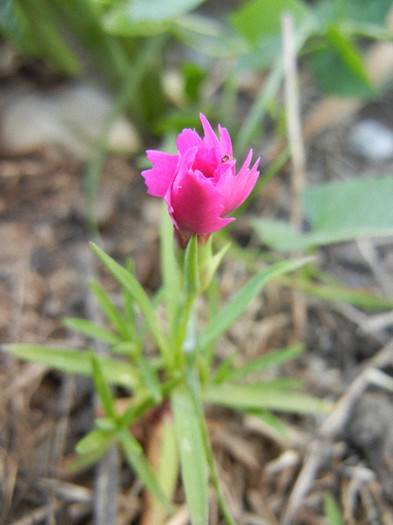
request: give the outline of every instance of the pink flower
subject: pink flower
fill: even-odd
[[[155,150],[147,150],[147,159],[153,163],[153,168],[142,172],[149,194],[163,198],[167,204],[169,213],[181,240],[186,241],[194,234],[202,235],[209,234],[222,228],[235,219],[227,216],[248,197],[254,186],[259,174],[257,168],[260,159],[249,169],[252,156],[251,149],[243,165],[237,175],[235,171],[236,162],[233,157],[231,140],[228,131],[219,125],[219,141],[207,119],[201,113],[200,116],[205,135],[202,140],[196,131],[189,129],[184,129],[177,138],[178,153],[174,155]]]

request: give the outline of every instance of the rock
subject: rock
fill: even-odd
[[[0,97],[4,101],[0,110],[2,149],[6,152],[12,154],[23,154],[35,151],[47,145],[59,146],[81,161],[86,160],[89,156],[93,145],[99,138],[106,120],[113,106],[112,100],[96,86],[75,83],[63,86],[55,90],[46,92],[21,86],[11,92],[7,91],[0,92]],[[140,143],[138,135],[133,125],[125,117],[119,116],[113,123],[108,136],[108,150],[129,155],[139,149]]]
[[[352,152],[357,155],[362,157],[371,162],[382,162],[391,159],[393,156],[393,131],[381,123],[374,119],[366,119],[356,124],[352,130],[349,137],[349,141]]]

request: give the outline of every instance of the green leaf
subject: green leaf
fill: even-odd
[[[232,324],[246,309],[249,304],[261,291],[268,282],[286,273],[296,270],[311,260],[310,258],[300,258],[300,259],[288,261],[281,261],[260,272],[249,280],[246,284],[215,317],[212,318],[205,329],[201,334],[198,341],[200,347],[203,348],[218,337],[228,329]]]
[[[30,0],[17,0],[19,10],[23,13],[25,20],[28,24],[28,31],[40,56],[49,61],[53,67],[63,72],[73,75],[80,73],[81,67],[79,60],[63,37],[64,32],[59,30],[59,25],[56,19],[56,15],[51,4],[48,0],[42,0],[33,4]]]
[[[179,302],[180,298],[179,289],[181,278],[180,272],[176,262],[175,253],[174,230],[172,221],[168,213],[166,203],[163,203],[162,215],[160,233],[160,262],[163,286],[165,289],[165,298],[168,315],[168,323],[170,328],[171,340],[174,341],[179,311]]]
[[[261,421],[269,426],[273,432],[277,434],[281,438],[287,439],[289,437],[289,433],[287,428],[281,420],[276,416],[272,413],[266,410],[260,410],[252,409],[250,410],[246,410],[247,414],[249,414],[254,418]]]
[[[106,15],[104,19],[105,27],[109,32],[124,36],[144,36],[153,35],[168,30],[170,26],[170,22],[201,4],[205,0],[164,0],[149,0],[149,2],[142,0],[129,0],[113,7]]]
[[[309,64],[314,74],[319,85],[324,91],[341,96],[354,97],[361,99],[368,99],[375,96],[376,92],[368,75],[367,70],[362,55],[350,38],[339,27],[331,25],[327,28],[323,48],[315,51],[310,57]]]
[[[329,492],[324,499],[324,512],[327,519],[328,525],[344,525],[344,518],[337,503],[332,495]]]
[[[123,285],[131,294],[138,305],[142,313],[158,347],[167,365],[171,365],[173,358],[170,346],[160,327],[155,315],[154,309],[146,293],[136,278],[114,260],[95,244],[91,243],[92,248],[104,265],[117,281]]]
[[[302,290],[311,295],[330,302],[339,302],[348,303],[370,311],[389,309],[393,309],[393,299],[379,296],[374,293],[363,290],[351,289],[342,285],[330,283],[331,284],[325,284],[317,283],[303,279],[296,279],[294,281],[288,284],[298,289]]]
[[[166,413],[159,423],[159,434],[158,453],[156,459],[157,463],[154,465],[157,478],[168,500],[172,500],[176,490],[179,473],[179,459],[177,447],[176,436],[172,415]],[[157,500],[153,499],[153,501],[146,504],[149,508],[147,513],[148,517],[148,522],[152,524],[163,524],[166,522],[167,512]]]
[[[120,334],[126,339],[131,336],[130,332],[120,313],[109,297],[108,295],[98,282],[93,279],[91,279],[89,283],[90,289],[92,290],[100,305],[102,310],[108,321],[116,330]]]
[[[296,0],[254,0],[246,3],[230,14],[229,20],[233,27],[239,31],[244,37],[254,44],[263,39],[280,33],[281,29],[281,17],[284,11],[292,14],[295,20],[296,25],[300,24],[308,17],[310,13],[307,7],[303,2]]]
[[[88,320],[76,318],[68,318],[63,321],[64,326],[71,330],[78,332],[92,339],[99,340],[110,344],[114,344],[118,343],[122,340],[109,330]]]
[[[158,404],[162,401],[162,397],[161,384],[158,377],[156,372],[147,359],[139,358],[136,362],[137,367],[140,374],[143,382],[146,387],[150,392],[154,401]]]
[[[39,363],[66,373],[78,374],[92,376],[92,369],[91,356],[90,352],[41,345],[23,344],[14,344],[10,345],[3,345],[2,349],[22,359],[32,362]],[[138,385],[138,378],[134,367],[122,361],[104,357],[96,357],[100,360],[106,378],[111,383],[131,389]]]
[[[258,219],[253,219],[252,224],[264,243],[270,247],[278,250],[287,251],[305,250],[312,247],[327,245],[360,238],[388,236],[393,234],[393,207],[391,203],[391,196],[393,192],[393,177],[389,175],[370,179],[363,178],[329,183],[313,186],[305,190],[303,194],[304,210],[305,215],[312,227],[310,233],[301,233],[296,231],[283,221],[270,221]]]
[[[192,525],[205,525],[209,522],[208,517],[208,482],[206,458],[200,424],[195,406],[190,391],[183,387],[179,387],[171,394],[171,405],[173,413],[181,466],[182,478],[191,519]]]
[[[186,283],[186,288],[188,297],[190,297],[197,293],[200,287],[199,278],[198,251],[198,240],[196,234],[191,237],[188,243],[185,251],[184,264],[184,272]]]
[[[102,448],[97,448],[86,452],[86,453],[78,455],[71,463],[68,467],[68,470],[72,473],[80,472],[90,467],[99,460],[105,454],[112,444],[112,441],[108,441]]]
[[[94,429],[81,439],[77,444],[75,448],[76,452],[80,455],[92,454],[98,453],[102,456],[109,447],[110,447],[114,440],[114,433],[97,429]]]
[[[349,38],[335,26],[328,27],[326,34],[326,38],[337,51],[342,61],[353,74],[360,80],[371,87],[370,80],[361,54],[350,38]]]
[[[150,465],[144,454],[141,446],[128,429],[122,429],[119,433],[120,444],[127,461],[130,465],[139,479],[144,485],[164,506],[169,512],[173,512],[173,507],[166,496],[155,475],[152,470]]]
[[[28,28],[28,22],[14,0],[5,0],[0,3],[0,34],[10,42],[18,49],[26,53],[32,54],[38,52]]]
[[[98,357],[92,351],[91,355],[92,365],[92,375],[95,388],[96,392],[98,395],[102,406],[106,415],[107,416],[114,421],[116,421],[116,413],[114,401],[112,392],[103,371],[102,365]]]
[[[203,398],[206,403],[230,407],[234,409],[263,409],[300,414],[315,413],[323,413],[329,411],[329,404],[322,400],[311,396],[293,391],[283,389],[278,385],[271,385],[261,382],[259,383],[241,384],[227,383],[216,385],[210,385],[206,387],[203,392]]]
[[[249,361],[243,365],[228,372],[224,379],[226,381],[234,380],[245,377],[251,374],[265,370],[269,367],[278,365],[284,363],[293,359],[305,351],[304,345],[299,344],[264,355],[254,360]]]
[[[172,21],[170,31],[182,42],[189,47],[208,57],[219,58],[232,58],[240,54],[244,49],[244,41],[240,36],[229,30],[228,25],[218,18],[202,14],[200,13],[191,13],[178,17]],[[197,78],[193,91],[194,95],[191,99],[198,101],[197,95],[199,96],[201,92],[199,84],[201,80]],[[186,85],[186,91],[190,91]]]

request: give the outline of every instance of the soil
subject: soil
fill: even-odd
[[[310,296],[303,296],[308,314],[303,336],[308,352],[274,373],[303,379],[306,391],[332,402],[331,414],[304,417],[280,415],[289,430],[286,440],[254,417],[223,411],[207,412],[210,433],[225,494],[239,524],[325,525],[324,502],[327,494],[333,495],[349,525],[393,524],[393,424],[392,401],[393,343],[390,318],[384,323],[383,313],[370,313],[346,304],[330,303]],[[62,327],[64,317],[92,317],[87,281],[94,274],[115,298],[118,288],[91,256],[83,195],[84,165],[54,147],[46,146],[40,150],[16,156],[2,155],[0,167],[0,330],[2,342],[44,343],[83,348],[85,341]],[[75,455],[75,443],[92,428],[95,403],[91,384],[88,379],[63,375],[40,365],[20,361],[5,353],[0,353],[0,522],[6,525],[48,524],[69,525],[100,523],[99,479],[117,480],[117,524],[148,523],[148,504],[140,485],[115,453],[98,467],[72,474],[67,467]],[[98,197],[100,245],[120,262],[130,255],[135,261],[138,277],[150,293],[159,285],[158,235],[161,207],[157,199],[148,196],[135,158],[107,156]],[[273,282],[218,346],[218,359],[226,356],[235,346],[240,348],[244,361],[298,340],[299,329],[293,317],[293,288]],[[392,289],[393,274],[392,239],[341,244],[318,251],[318,265],[350,287],[388,296]],[[348,131],[348,122],[321,133],[308,144],[308,165],[312,180],[325,180],[345,176],[391,170],[391,164],[372,166],[350,154],[341,141]],[[230,232],[234,242],[259,252],[262,258],[266,252],[247,224],[247,217],[252,213],[279,215],[289,206],[287,185],[290,166],[285,167]],[[248,264],[230,253],[221,269],[220,284],[224,297],[231,295],[250,274]],[[177,496],[177,513],[168,524],[189,523],[180,487]],[[152,420],[140,438],[146,448],[159,422]],[[223,523],[212,494],[211,525]],[[379,118],[381,105],[368,106],[367,114]]]

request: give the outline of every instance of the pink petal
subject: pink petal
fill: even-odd
[[[200,120],[201,120],[204,132],[205,135],[203,140],[205,144],[208,148],[216,148],[220,146],[220,144],[210,124],[206,118],[201,112],[200,114]]]
[[[231,156],[233,155],[232,149],[232,145],[230,136],[226,128],[222,128],[220,124],[219,123],[218,127],[221,145],[222,148],[226,155]]]
[[[142,175],[145,179],[145,182],[148,188],[148,194],[163,198],[164,197],[171,182],[176,172],[178,161],[178,155],[172,155],[156,150],[147,150],[147,156],[148,160],[153,163],[153,167],[151,169],[142,171]]]
[[[177,142],[177,147],[180,154],[182,155],[189,149],[196,146],[199,147],[203,145],[203,141],[202,140],[196,131],[189,129],[185,129],[178,135]]]
[[[165,197],[169,211],[177,229],[189,233],[203,234],[213,232],[222,228],[234,219],[221,217],[223,210],[221,194],[211,180],[207,179],[198,171],[194,172],[189,169],[190,163],[190,157],[181,165],[171,188]],[[196,147],[193,154],[196,155]]]
[[[242,167],[237,175],[229,170],[227,173],[221,176],[217,183],[217,188],[221,192],[224,208],[223,215],[226,215],[242,204],[249,195],[254,187],[259,175],[257,168],[260,160],[259,157],[251,169],[248,168],[252,158],[252,151],[251,149]]]

